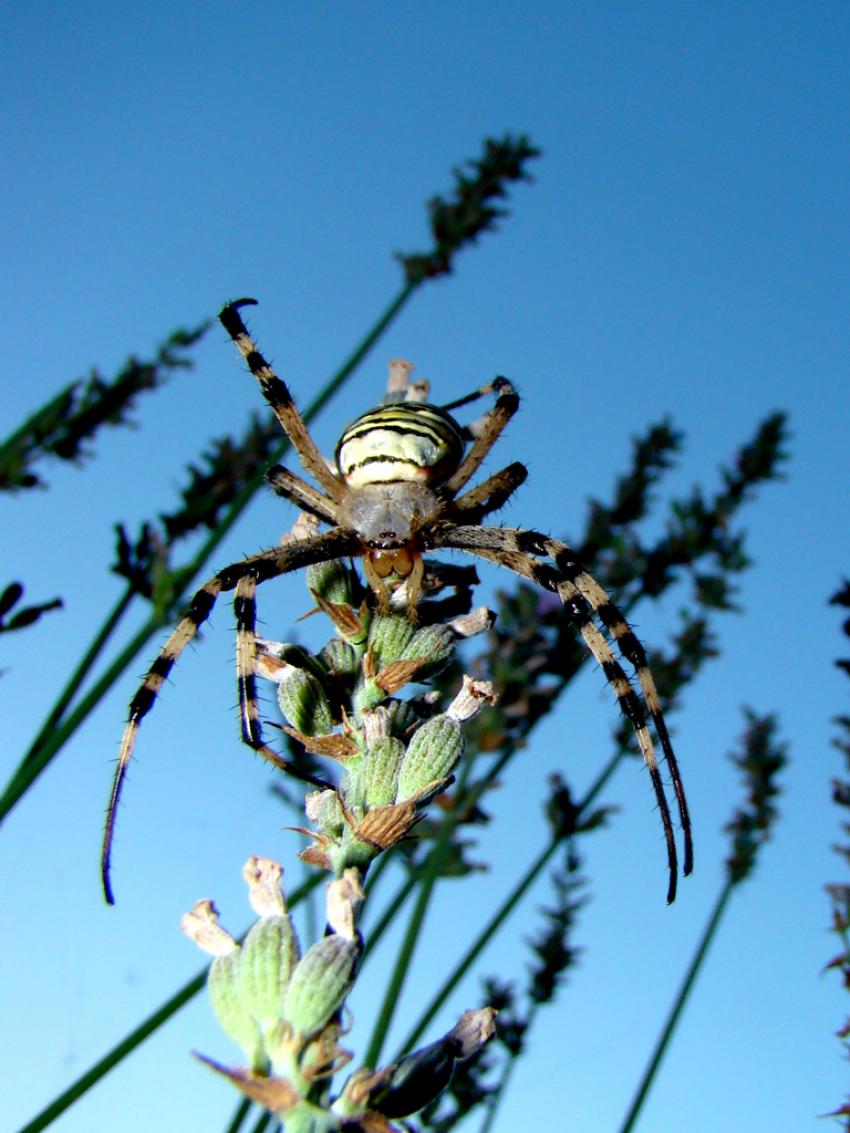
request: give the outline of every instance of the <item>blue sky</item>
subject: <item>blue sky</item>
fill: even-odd
[[[825,603],[850,568],[847,373],[848,10],[844,4],[487,4],[26,4],[0,14],[4,290],[1,436],[91,364],[110,374],[133,351],[143,356],[175,326],[197,323],[237,294],[260,299],[251,325],[301,401],[308,400],[394,293],[400,277],[391,253],[426,246],[423,200],[449,188],[448,168],[477,153],[483,135],[525,130],[544,151],[532,187],[517,188],[502,232],[461,257],[454,276],[420,293],[315,429],[329,452],[342,425],[377,399],[387,358],[411,357],[445,400],[504,372],[521,388],[523,409],[500,445],[501,461],[526,460],[531,476],[507,514],[510,522],[564,534],[579,531],[589,495],[606,498],[634,432],[669,413],[688,445],[664,493],[707,482],[770,410],[788,409],[793,436],[786,482],[767,487],[745,516],[755,565],[741,584],[743,615],[721,623],[722,656],[691,689],[674,729],[697,831],[697,869],[671,910],[664,907],[664,859],[648,783],[636,764],[620,774],[607,799],[623,809],[613,829],[587,845],[593,896],[578,929],[583,959],[559,1005],[542,1016],[498,1127],[616,1129],[720,883],[724,843],[719,831],[737,800],[737,778],[725,757],[742,730],[740,704],[778,712],[791,755],[779,826],[752,882],[737,895],[644,1116],[647,1130],[767,1128],[776,1133],[825,1128],[818,1116],[840,1102],[847,1075],[833,1033],[848,1012],[836,980],[820,973],[833,951],[823,884],[841,878],[829,779],[840,771],[830,719],[847,707],[847,683],[831,664],[842,651],[838,614]],[[187,655],[144,731],[121,819],[116,855],[117,909],[103,907],[97,883],[98,831],[132,675],[127,676],[2,829],[5,1117],[17,1129],[200,966],[176,927],[195,898],[214,894],[233,928],[244,920],[239,868],[250,851],[279,855],[297,878],[296,843],[266,791],[270,778],[236,741],[230,612],[224,603],[201,647]],[[107,571],[114,521],[137,522],[172,503],[185,466],[209,436],[240,428],[259,399],[225,335],[213,330],[197,352],[198,365],[139,408],[137,429],[104,435],[86,469],[50,468],[50,492],[0,502],[3,578],[23,577],[34,600],[62,592],[67,607],[5,646],[3,760],[12,769],[90,634],[121,592]],[[615,714],[599,674],[588,666],[562,710],[539,731],[523,765],[492,802],[496,820],[479,847],[492,872],[445,894],[434,928],[436,944],[418,953],[410,1010],[445,968],[445,939],[462,941],[534,851],[522,836],[539,807],[549,770],[563,766],[580,790],[606,757]],[[61,1131],[224,1126],[234,1101],[186,1052],[196,1047],[224,1060],[233,1054],[200,1000],[56,1124]],[[215,559],[218,566],[275,541],[293,518],[276,500],[256,501]],[[268,587],[261,606],[271,636],[283,637],[306,601],[296,580]],[[484,960],[483,971],[516,972],[543,890]],[[676,627],[676,595],[638,617],[639,634],[652,643]],[[441,1024],[478,997],[471,981]]]

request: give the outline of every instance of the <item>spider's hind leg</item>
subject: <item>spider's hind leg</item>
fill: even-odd
[[[115,904],[110,877],[111,850],[119,801],[141,722],[153,706],[159,692],[180,655],[196,635],[200,627],[208,618],[223,587],[222,579],[217,575],[203,584],[193,597],[187,612],[177,625],[149,669],[141,685],[131,701],[120,746],[106,813],[101,862],[101,872],[104,894],[108,904]]]
[[[497,393],[497,401],[483,419],[480,431],[458,468],[443,486],[442,490],[449,498],[457,494],[475,473],[519,407],[519,396],[508,379],[498,376],[486,390]],[[465,399],[451,405],[463,404]]]
[[[581,565],[568,545],[554,540],[545,540],[548,552],[565,579],[569,579],[587,601],[617,646],[621,654],[633,668],[670,772],[671,781],[677,802],[683,834],[684,848],[683,872],[687,877],[693,870],[693,849],[691,825],[688,806],[677,760],[662,711],[660,699],[644,648],[622,613],[613,602],[605,590]]]
[[[459,522],[466,524],[480,522],[483,517],[501,508],[515,491],[527,478],[527,469],[522,463],[514,462],[493,475],[456,499],[450,504],[449,513],[453,519],[457,515]]]

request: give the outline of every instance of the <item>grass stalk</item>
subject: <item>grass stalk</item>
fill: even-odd
[[[715,903],[684,978],[668,1015],[629,1109],[618,1133],[631,1133],[639,1116],[686,1003],[736,884],[734,880],[728,879],[724,885]]]

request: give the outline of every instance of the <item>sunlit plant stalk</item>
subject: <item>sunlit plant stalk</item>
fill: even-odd
[[[730,852],[726,862],[726,878],[712,908],[687,970],[651,1055],[632,1102],[620,1128],[620,1133],[631,1133],[641,1113],[664,1057],[733,894],[739,885],[753,874],[759,851],[769,838],[778,816],[774,801],[780,790],[777,779],[786,762],[785,745],[776,739],[777,721],[773,716],[759,717],[747,709],[747,728],[742,740],[742,751],[731,757],[744,776],[747,803],[738,810],[725,828],[731,835]]]

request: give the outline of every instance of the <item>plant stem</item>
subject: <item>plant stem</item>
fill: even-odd
[[[663,1057],[696,978],[735,886],[735,881],[727,880],[714,906],[685,976],[649,1061],[637,1091],[618,1133],[631,1133],[658,1070]]]
[[[389,902],[374,928],[369,931],[368,938],[363,954],[362,962],[364,962],[369,953],[374,949],[386,930],[391,924],[416,884],[417,878],[412,872],[404,880],[394,896]],[[371,896],[371,888],[368,895]]]
[[[398,952],[394,968],[381,1005],[363,1061],[364,1066],[376,1068],[406,978],[424,919],[436,882],[440,875],[443,855],[457,821],[457,811],[450,810],[444,814],[443,823],[419,878],[420,888],[418,897],[410,917],[405,935]],[[455,789],[455,799],[463,798],[465,785],[471,771],[473,760],[467,757],[462,766]]]
[[[436,993],[415,1026],[399,1049],[398,1058],[413,1048],[448,997],[506,920],[548,863],[562,841],[563,837],[552,837],[549,842],[541,851],[509,895],[482,930]],[[613,774],[622,758],[622,753],[616,751],[589,789],[577,808],[577,818],[586,811]],[[488,775],[488,779],[503,767],[516,748],[503,755]]]
[[[400,1057],[412,1049],[420,1039],[428,1026],[451,993],[483,951],[490,940],[501,927],[548,863],[563,839],[554,836],[539,854],[508,897],[497,910],[436,993],[415,1026],[399,1049],[396,1057]]]
[[[241,1100],[238,1104],[235,1112],[227,1127],[226,1133],[238,1133],[249,1113],[253,1104],[250,1099],[246,1097]]]
[[[206,967],[105,1055],[25,1126],[20,1129],[18,1133],[39,1133],[49,1125],[165,1022],[205,986],[207,971]]]
[[[3,464],[16,450],[21,439],[37,431],[39,425],[45,418],[50,419],[66,402],[70,400],[76,388],[81,384],[79,380],[74,380],[65,387],[56,395],[38,409],[14,432],[0,444],[0,473]]]
[[[54,757],[63,745],[83,722],[155,631],[163,624],[162,615],[151,616],[87,694],[33,755],[29,761],[22,763],[0,799],[0,822],[4,819]]]
[[[124,614],[135,594],[133,588],[128,586],[92,641],[83,657],[49,712],[25,756],[23,762],[27,763],[37,757],[38,750],[45,741],[49,733],[58,726],[67,708],[82,685],[88,673]]]

